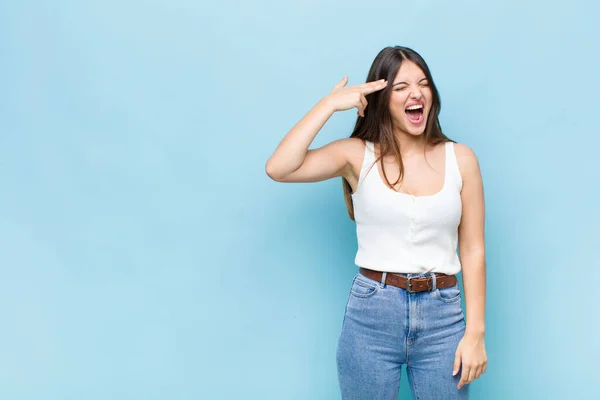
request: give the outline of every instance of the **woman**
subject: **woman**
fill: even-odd
[[[359,269],[353,280],[344,316],[336,355],[339,381],[343,399],[397,399],[402,365],[406,364],[409,383],[415,399],[467,399],[470,382],[485,372],[487,365],[484,337],[485,280],[484,201],[482,180],[477,157],[469,147],[452,141],[443,134],[439,122],[440,98],[427,65],[420,55],[410,48],[397,46],[384,48],[376,57],[369,71],[366,83],[348,87],[346,76],[288,132],[266,164],[266,173],[278,182],[314,182],[342,176],[345,198],[350,218],[356,221],[358,246],[355,262]],[[317,133],[333,113],[355,107],[359,116],[350,138],[334,141],[320,148],[308,150]],[[466,322],[461,303],[461,294],[456,276],[462,269],[466,305]]]

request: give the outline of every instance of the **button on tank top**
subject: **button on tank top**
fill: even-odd
[[[379,163],[375,163],[374,143],[367,141],[357,189],[352,196],[356,226],[358,249],[355,260],[356,266],[382,271],[401,273],[420,273],[437,272],[453,275],[461,271],[461,264],[457,253],[458,227],[462,213],[462,204],[460,194],[462,187],[462,180],[456,158],[453,142],[445,142],[445,167],[443,188],[434,195],[418,196],[397,192],[387,186],[379,174]]]

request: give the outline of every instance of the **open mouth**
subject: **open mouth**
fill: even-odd
[[[413,104],[405,109],[405,112],[409,121],[410,122],[415,125],[417,125],[421,124],[424,120],[424,108],[423,104]]]

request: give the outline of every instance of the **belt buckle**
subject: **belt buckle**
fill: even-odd
[[[418,291],[411,289],[411,282],[410,282],[413,277],[407,277],[406,283],[406,287],[405,290],[410,293],[415,293]]]

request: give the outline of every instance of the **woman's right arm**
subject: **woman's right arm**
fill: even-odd
[[[320,148],[308,150],[310,145],[320,130],[335,111],[343,111],[357,106],[359,116],[364,117],[364,111],[367,105],[365,95],[385,88],[388,82],[384,80],[376,81],[349,87],[345,87],[348,77],[344,77],[333,89],[330,93],[322,99],[286,134],[265,165],[267,175],[274,180],[282,182],[316,182],[344,175],[346,168],[350,166],[347,148],[350,139],[342,139],[334,141]]]

